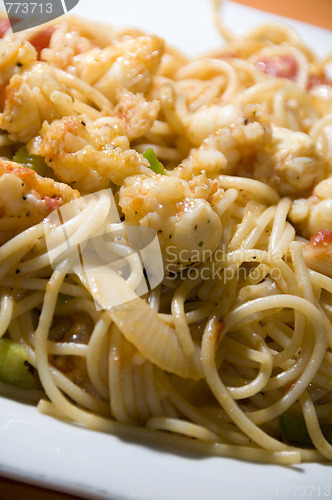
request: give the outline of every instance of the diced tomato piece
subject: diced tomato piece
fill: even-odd
[[[3,18],[1,19],[0,20],[0,38],[2,38],[6,32],[10,27],[10,23],[8,19]]]
[[[61,204],[61,202],[57,197],[53,198],[46,196],[44,198],[46,202],[47,208],[50,212],[58,209]]]
[[[331,245],[332,245],[332,232],[326,229],[324,229],[313,235],[307,245],[315,247],[325,247]]]
[[[331,267],[332,245],[332,231],[325,229],[323,229],[311,237],[310,241],[305,244],[303,251],[303,256],[306,262],[311,268],[316,270],[325,274],[331,275],[329,270]]]
[[[323,75],[319,76],[314,75],[310,75],[309,77],[308,84],[308,88],[309,90],[317,86],[321,85],[325,85],[332,86],[332,80]]]
[[[38,59],[40,59],[40,55],[42,50],[45,48],[49,47],[49,45],[52,35],[56,28],[52,26],[44,29],[36,33],[29,41],[35,48],[37,52]]]
[[[295,81],[298,73],[298,67],[296,59],[290,55],[285,55],[283,56],[272,56],[264,57],[256,62],[256,67],[265,73],[272,76],[285,78]]]

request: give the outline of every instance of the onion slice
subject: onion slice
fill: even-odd
[[[200,356],[200,350],[197,345],[194,356],[186,357],[182,350],[175,330],[163,322],[155,311],[151,309],[147,302],[138,297],[134,300],[113,308],[109,312],[112,319],[116,325],[129,342],[130,342],[150,361],[162,369],[184,378],[199,379],[203,377],[203,371]]]
[[[97,308],[107,310],[112,320],[127,340],[133,344],[143,356],[160,368],[183,378],[199,379],[203,377],[203,370],[201,362],[200,349],[197,345],[193,355],[185,355],[181,347],[176,331],[161,320],[158,314],[149,305],[146,301],[136,295],[134,291],[130,289],[124,279],[108,266],[100,268],[88,267],[83,271],[79,266],[75,266],[74,270],[84,285],[92,295],[95,301]]]

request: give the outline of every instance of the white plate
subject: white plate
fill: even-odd
[[[165,450],[158,450],[124,441],[116,437],[88,430],[39,414],[35,408],[8,400],[0,398],[0,470],[2,475],[77,494],[86,498],[107,498],[117,500],[136,498],[143,500],[195,499],[200,500],[270,498],[299,497],[319,498],[332,496],[331,466],[319,464],[307,464],[289,468],[280,466],[260,465],[227,459],[188,456]],[[207,0],[81,0],[73,12],[94,19],[106,21],[118,25],[132,25],[160,35],[190,55],[194,55],[218,47],[220,40],[212,22],[211,3]],[[226,19],[232,27],[240,31],[245,31],[256,24],[271,19],[270,15],[234,4],[228,4],[225,10]],[[287,20],[313,48],[324,56],[332,46],[332,33],[303,23]]]

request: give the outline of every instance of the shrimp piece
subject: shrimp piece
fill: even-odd
[[[218,189],[218,185],[203,175],[188,182],[174,176],[158,175],[151,177],[143,175],[136,175],[126,179],[119,192],[119,204],[129,224],[148,226],[156,230],[164,254],[165,266],[168,271],[190,266],[196,262],[204,262],[218,246],[222,235],[222,223],[213,208]]]
[[[318,232],[310,238],[310,241],[304,245],[303,252],[303,256],[306,263],[309,267],[325,275],[332,277],[332,231],[325,229]]]
[[[163,40],[156,36],[139,36],[139,37],[127,39],[104,49],[94,48],[84,54],[73,57],[73,65],[75,66],[78,76],[101,92],[113,102],[115,102],[117,91],[122,89],[126,89],[134,93],[139,92],[145,94],[150,90],[153,78],[159,68],[164,48],[164,44]]]
[[[51,121],[60,116],[50,99],[52,92],[61,89],[60,85],[56,78],[53,68],[42,62],[37,62],[26,70],[12,76],[5,90],[5,101],[3,113],[0,114],[0,128],[5,130],[9,133],[12,140],[20,142],[26,142],[36,135],[41,128],[42,124],[45,120]]]
[[[328,162],[316,149],[315,142],[309,135],[302,132],[295,132],[279,127],[273,126],[256,116],[243,116],[229,126],[221,129],[204,140],[200,148],[193,150],[190,155],[182,164],[184,168],[182,175],[187,175],[191,171],[194,175],[203,170],[211,177],[221,174],[227,174],[247,177],[259,180],[272,186],[283,196],[306,193],[312,189],[315,184],[327,176],[329,168]]]
[[[68,116],[59,120],[55,120],[50,124],[44,123],[39,136],[35,137],[27,146],[30,153],[45,157],[46,162],[60,180],[69,184],[84,193],[88,193],[109,187],[111,182],[120,186],[126,177],[143,171],[148,175],[153,173],[149,168],[149,163],[136,151],[129,149],[129,141],[125,134],[123,123],[120,119],[113,117],[101,118],[93,121],[86,116]]]
[[[302,198],[294,200],[289,215],[291,221],[297,225],[302,235],[307,238],[311,238],[316,234],[323,230],[332,231],[332,177],[324,180],[315,187],[312,194],[309,198]]]
[[[295,195],[301,193],[305,193],[311,190],[315,184],[323,179],[328,175],[329,167],[328,163],[320,153],[316,149],[315,141],[308,134],[301,132],[296,132],[280,127],[273,127],[272,141],[268,143],[262,154],[258,153],[256,161],[253,167],[253,177],[269,184],[278,190],[281,195]],[[238,173],[241,175],[241,168]]]
[[[49,178],[40,177],[34,170],[21,166],[14,162],[1,160],[0,163],[0,239],[1,243],[6,241],[23,230],[43,220],[48,214],[62,205],[80,196],[79,192],[66,185],[55,181]]]
[[[126,134],[130,140],[143,136],[152,126],[158,115],[160,108],[160,104],[157,100],[147,101],[142,94],[138,93],[137,94],[127,91],[120,91],[117,97],[118,102],[113,111],[114,115],[120,118],[124,122],[126,129]]]
[[[230,104],[224,105],[213,104],[208,106],[203,106],[194,112],[190,112],[186,103],[186,99],[185,94],[177,91],[172,83],[168,82],[162,85],[160,91],[160,96],[162,109],[166,116],[168,121],[178,134],[185,135],[192,146],[199,147],[206,138],[220,129],[230,125],[243,117],[241,109]]]
[[[187,132],[187,136],[194,146],[200,146],[205,138],[206,138],[211,134],[233,123],[243,117],[239,110],[239,109],[232,105],[228,104],[223,106],[217,105],[212,105],[198,109],[196,112],[183,116],[183,122]]]
[[[189,157],[184,160],[180,166],[174,169],[174,174],[182,176],[198,175],[203,169],[210,178],[220,174],[234,174],[241,164],[245,168],[247,173],[257,152],[262,151],[271,140],[272,134],[272,130],[269,124],[254,121],[252,122],[247,118],[242,117],[228,127],[222,128],[205,139],[199,148],[191,150]]]
[[[11,77],[16,74],[20,74],[24,70],[31,67],[36,60],[36,51],[30,43],[26,41],[21,42],[19,41],[11,41],[9,44],[7,40],[0,40],[0,81],[2,85],[7,85]]]
[[[184,94],[176,94],[176,89],[168,83],[161,87],[161,100],[162,108],[169,122],[178,133],[186,136],[190,143],[200,149],[191,152],[190,157],[184,162],[187,173],[191,168],[194,174],[204,169],[211,176],[225,173],[254,178],[270,184],[282,195],[290,195],[309,192],[316,183],[326,177],[329,169],[328,162],[318,150],[312,137],[302,132],[294,132],[288,129],[271,125],[265,120],[261,110],[257,105],[248,105],[243,109],[230,104],[222,105],[215,104],[203,107],[193,113],[189,113],[185,101]]]
[[[94,48],[97,45],[90,39],[80,35],[78,31],[74,29],[70,29],[66,23],[63,23],[57,26],[50,39],[49,46],[41,51],[41,60],[48,62],[49,64],[65,70],[71,70],[71,72],[76,72],[72,65],[74,56],[83,54]]]

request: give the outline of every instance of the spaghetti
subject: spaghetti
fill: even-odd
[[[0,382],[2,395],[38,402],[39,411],[92,428],[136,439],[204,453],[269,463],[291,464],[332,459],[332,211],[332,84],[325,71],[330,59],[318,60],[293,31],[279,25],[263,26],[245,36],[235,36],[218,20],[219,29],[228,42],[219,50],[191,61],[157,37],[132,29],[110,29],[67,16],[65,21],[16,34],[4,31],[0,61],[2,92],[0,122],[1,131],[0,224],[2,244],[0,248],[0,336],[24,346],[29,367],[39,376],[35,387],[25,390]],[[142,277],[141,265],[120,229],[125,224],[127,228],[150,228],[157,235],[162,255],[163,280],[145,294],[134,293]],[[70,252],[60,252],[52,259],[49,242],[59,249],[65,231],[71,249],[79,242],[91,240],[96,254],[106,260],[112,254],[131,263],[126,286],[132,293],[129,300],[122,300],[118,263],[89,281]],[[115,307],[102,307],[104,296],[114,291],[119,300]],[[51,213],[61,214],[68,206],[69,216],[56,222]],[[40,40],[48,39],[47,46],[40,47]],[[107,241],[93,237],[107,234]],[[301,437],[293,429],[304,428]]]

